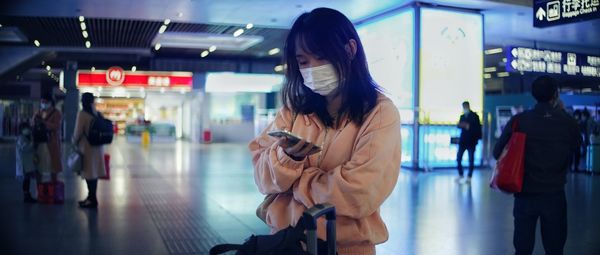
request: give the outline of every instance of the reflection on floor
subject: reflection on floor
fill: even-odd
[[[112,155],[112,180],[99,182],[99,208],[95,211],[77,209],[76,202],[85,196],[86,190],[84,183],[72,174],[66,174],[66,201],[64,205],[23,205],[20,183],[14,179],[14,145],[0,144],[0,235],[2,254],[206,254],[209,247],[220,242],[241,242],[251,234],[265,234],[269,231],[255,215],[255,207],[264,199],[255,188],[249,154],[245,145],[218,144],[204,145],[181,142],[174,144],[154,144],[147,150],[118,139],[107,151]],[[471,185],[459,185],[454,182],[455,171],[442,171],[426,173],[402,171],[396,189],[382,207],[382,214],[390,232],[389,240],[377,248],[379,254],[462,254],[512,254],[512,197],[491,191],[486,185],[491,171],[477,171]],[[600,254],[600,177],[572,173],[568,184],[569,231],[565,254]],[[538,234],[535,254],[544,254]]]

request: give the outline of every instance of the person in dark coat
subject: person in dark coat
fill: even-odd
[[[515,194],[513,213],[514,219],[514,231],[513,242],[517,255],[534,253],[537,222],[540,221],[542,242],[546,254],[563,254],[563,250],[567,237],[567,204],[565,192],[565,185],[567,181],[567,172],[571,163],[573,153],[581,146],[582,140],[577,122],[565,111],[559,98],[557,81],[548,76],[541,76],[533,82],[532,93],[537,102],[534,108],[512,117],[504,129],[494,148],[494,158],[499,159],[512,134],[513,124],[516,120],[516,131],[524,133],[526,137],[526,144],[524,154],[524,171],[522,188],[521,192]]]
[[[460,116],[460,119],[457,127],[461,129],[461,133],[459,141],[459,147],[457,157],[457,166],[459,175],[456,181],[470,183],[474,168],[474,156],[476,147],[478,142],[482,137],[482,127],[479,116],[471,110],[469,102],[462,102],[463,110],[464,114]],[[465,180],[462,162],[463,156],[465,151],[468,151],[469,163],[469,171],[468,176]]]

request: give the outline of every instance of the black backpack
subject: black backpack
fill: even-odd
[[[112,121],[105,118],[99,113],[97,113],[91,123],[88,131],[87,138],[88,142],[93,146],[99,146],[112,143],[113,137],[113,126]]]

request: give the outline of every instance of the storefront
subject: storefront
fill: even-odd
[[[153,142],[162,141],[173,141],[184,136],[183,129],[190,129],[190,118],[184,117],[184,112],[191,112],[183,108],[191,106],[187,102],[193,99],[193,74],[189,72],[126,71],[119,67],[112,67],[107,70],[79,70],[77,74],[77,86],[80,93],[91,92],[98,98],[96,104],[97,110],[109,119],[115,122],[115,132],[121,135],[126,135],[129,141],[139,141],[139,137],[142,131],[149,130]]]

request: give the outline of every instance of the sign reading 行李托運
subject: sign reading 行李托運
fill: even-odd
[[[581,21],[600,18],[600,0],[534,0],[533,11],[534,27],[546,27],[570,23],[580,22]]]

